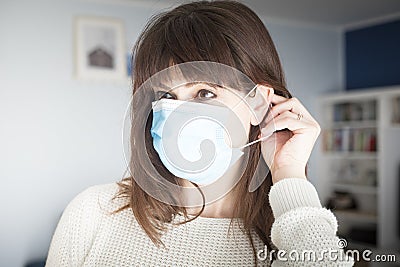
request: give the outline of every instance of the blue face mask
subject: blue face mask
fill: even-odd
[[[173,175],[193,182],[200,185],[204,185],[212,183],[224,175],[237,160],[244,154],[241,148],[232,148],[228,131],[225,126],[232,114],[232,111],[226,107],[208,104],[175,100],[167,99],[162,99],[152,103],[153,109],[153,118],[151,130],[151,134],[153,138],[153,145],[161,160],[164,165]]]

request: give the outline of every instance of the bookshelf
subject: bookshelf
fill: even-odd
[[[323,95],[319,97],[319,117],[317,117],[322,129],[319,142],[318,181],[316,185],[323,194],[321,198],[325,206],[333,210],[339,222],[338,234],[348,240],[350,247],[356,247],[373,248],[380,251],[393,251],[399,254],[400,242],[400,232],[398,225],[400,224],[399,193],[400,141],[400,86],[376,88]]]

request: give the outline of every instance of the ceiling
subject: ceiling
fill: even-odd
[[[395,19],[400,19],[400,0],[238,0],[249,6],[261,16],[267,19],[309,24],[320,26],[342,28],[357,27],[357,25],[373,24],[377,22],[394,20]],[[132,4],[142,4],[153,7],[165,8],[177,5],[184,2],[192,2],[187,0],[109,0],[113,2],[129,2]]]

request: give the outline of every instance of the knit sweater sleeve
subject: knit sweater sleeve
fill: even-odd
[[[59,266],[82,266],[86,256],[89,251],[97,229],[99,224],[99,215],[100,209],[96,186],[92,186],[77,195],[68,205],[64,211],[59,221],[51,242],[46,263],[46,267]]]
[[[340,240],[336,234],[338,226],[336,218],[331,211],[321,206],[319,198],[314,186],[310,182],[305,179],[299,178],[286,178],[274,184],[271,189],[269,195],[269,200],[274,214],[275,220],[271,230],[271,237],[272,241],[278,250],[274,251],[276,258],[272,265],[273,267],[284,266],[353,266],[354,262],[353,258],[347,257],[340,245]]]

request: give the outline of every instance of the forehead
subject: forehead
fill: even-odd
[[[151,88],[158,91],[161,90],[166,91],[199,88],[195,85],[203,85],[217,89],[228,89],[236,91],[241,91],[245,92],[251,90],[255,85],[249,78],[239,71],[228,66],[207,62],[189,62],[171,66],[157,73],[149,78]]]

